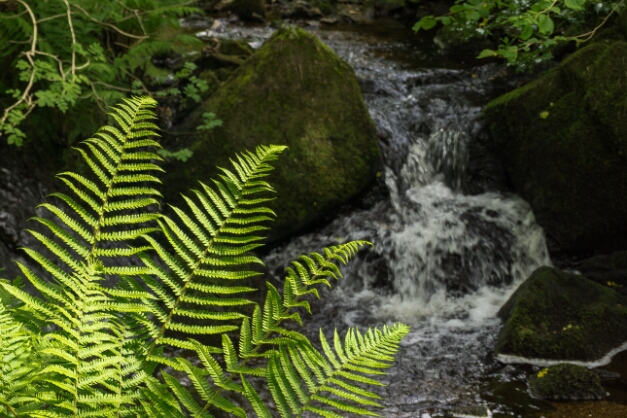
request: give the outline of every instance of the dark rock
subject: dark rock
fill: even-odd
[[[627,248],[627,126],[624,122],[624,116],[627,112],[627,96],[624,92],[627,85],[627,42],[603,42],[592,44],[576,52],[540,78],[489,103],[484,110],[493,139],[515,188],[532,206],[538,222],[545,230],[550,239],[554,239],[563,249],[572,253],[591,251],[608,252]]]
[[[296,0],[298,1],[291,2],[286,5],[281,12],[281,18],[304,19],[316,19],[324,16],[319,8],[311,5],[307,2],[300,0]]]
[[[601,255],[593,257],[582,262],[578,267],[579,271],[589,279],[594,281],[600,284],[614,289],[620,293],[627,296],[627,251],[613,253],[609,255]]]
[[[370,24],[374,22],[375,12],[374,14],[374,9],[371,5],[351,4],[340,4],[337,8],[339,15],[345,18],[350,22],[358,24]]]
[[[184,164],[166,167],[168,174],[164,182],[167,198],[178,198],[182,185],[194,186],[196,179],[206,182],[217,173],[215,166],[227,167],[235,152],[254,149],[258,144],[284,144],[290,147],[275,165],[277,169],[268,180],[277,188],[278,197],[271,205],[278,217],[270,233],[273,239],[285,237],[317,220],[364,190],[375,178],[379,161],[379,149],[375,129],[364,103],[352,68],[314,36],[295,27],[285,26],[279,30],[220,86],[214,95],[186,119],[179,129],[184,132],[193,132],[200,123],[204,112],[214,112],[223,122],[222,126],[210,131],[202,131],[185,143],[185,137],[181,137],[181,146],[189,146],[194,152],[194,156]]]
[[[598,375],[592,371],[580,366],[569,364],[559,364],[541,370],[529,378],[529,383],[532,395],[538,398],[550,400],[596,400],[604,398],[607,394],[605,390],[602,386]]]
[[[240,19],[250,21],[259,21],[259,19],[263,20],[265,17],[265,0],[222,0],[212,7],[217,11],[233,11]]]
[[[338,18],[333,16],[329,16],[321,19],[320,20],[321,23],[323,24],[330,25],[334,25],[338,23]]]
[[[567,273],[551,267],[541,267],[534,272],[516,291],[499,312],[499,316],[506,321],[497,341],[497,350],[499,354],[512,355],[533,359],[584,361],[597,361],[627,341],[627,300],[606,286],[602,286],[580,275]]]
[[[603,369],[592,369],[592,371],[598,375],[602,382],[603,381],[617,381],[621,379],[621,375],[619,373]]]

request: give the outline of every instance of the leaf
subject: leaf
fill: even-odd
[[[549,34],[553,33],[554,27],[554,23],[552,19],[546,15],[545,14],[541,14],[538,18],[538,25],[540,33]]]
[[[530,25],[526,25],[528,26],[525,26],[519,37],[521,39],[525,41],[529,39],[533,34],[533,27]]]
[[[488,49],[486,49],[482,51],[481,52],[477,57],[479,59],[490,57],[498,56],[499,55],[496,51]]]
[[[575,10],[582,10],[585,3],[585,0],[565,0],[564,3],[566,7]]]
[[[421,29],[428,30],[432,28],[436,25],[437,21],[432,15],[429,15],[424,17],[414,25],[412,29],[416,32],[417,32]]]

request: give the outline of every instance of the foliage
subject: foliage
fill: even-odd
[[[274,416],[256,389],[262,382],[267,386],[281,417],[301,416],[306,412],[333,418],[344,412],[374,415],[365,408],[378,407],[378,396],[364,387],[382,384],[368,376],[380,374],[391,365],[407,326],[400,324],[364,332],[350,328],[343,340],[336,331],[331,342],[320,331],[321,352],[288,322],[302,325],[301,312],[311,312],[309,299],[319,297],[318,287],[342,276],[336,263],[346,263],[367,242],[356,241],[327,248],[322,252],[301,256],[288,267],[282,293],[269,282],[263,307],[243,295],[256,290],[249,280],[260,274],[253,266],[263,264],[251,251],[260,246],[261,234],[274,213],[263,205],[272,199],[273,188],[265,181],[284,146],[264,146],[236,156],[211,187],[205,184],[192,191],[193,198],[185,197],[189,210],[172,207],[175,218],[157,212],[160,194],[156,189],[159,157],[155,152],[154,98],[144,97],[123,100],[110,114],[120,127],[105,126],[77,149],[93,173],[92,179],[69,171],[59,175],[72,193],[53,193],[58,204],[42,203],[49,216],[33,218],[48,232],[30,231],[45,250],[24,249],[37,266],[17,265],[40,296],[25,292],[19,282],[0,281],[0,415],[16,417],[210,417],[213,409],[242,418],[248,414],[232,400],[240,396],[260,418]],[[185,374],[193,385],[189,388],[182,385],[177,377]],[[218,341],[217,347],[200,341]]]
[[[154,54],[172,50],[172,41],[155,39],[152,35],[166,26],[178,26],[178,17],[199,10],[189,6],[195,1],[173,0],[118,0],[104,3],[96,0],[0,0],[0,58],[10,70],[0,80],[0,100],[5,110],[0,117],[0,135],[6,135],[9,144],[21,145],[27,134],[18,126],[38,107],[51,107],[65,113],[73,109],[83,109],[87,106],[98,106],[104,115],[108,106],[132,93],[159,96],[175,92],[153,92],[137,76]],[[186,86],[175,94],[185,93],[194,100],[200,100],[199,93],[207,87],[186,70],[178,78],[185,81]],[[201,43],[194,36],[179,34],[175,40],[186,43]]]
[[[610,18],[624,8],[624,0],[606,2],[585,0],[543,0],[539,1],[517,0],[457,0],[446,15],[437,17],[427,15],[414,25],[414,31],[431,29],[441,22],[449,36],[453,36],[463,41],[474,37],[495,38],[499,43],[498,49],[487,49],[481,52],[478,58],[495,57],[505,58],[509,64],[515,64],[520,69],[529,68],[535,64],[552,58],[552,50],[560,42],[572,41],[579,44],[589,41]]]

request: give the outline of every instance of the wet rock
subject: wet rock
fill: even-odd
[[[337,17],[332,16],[328,16],[321,19],[320,18],[320,23],[327,25],[336,25],[338,22],[339,21]]]
[[[580,275],[567,273],[551,267],[541,267],[534,272],[516,291],[499,312],[499,316],[506,321],[497,341],[497,353],[505,355],[512,355],[530,359],[583,361],[588,362],[600,360],[611,351],[627,341],[627,299],[605,286],[600,285]]]
[[[306,19],[315,19],[319,18],[323,16],[323,14],[319,8],[312,5],[305,1],[297,0],[286,5],[281,12],[281,18]]]
[[[619,373],[603,369],[592,369],[592,371],[598,375],[602,382],[603,381],[617,381],[621,379],[621,375]]]
[[[593,257],[584,261],[578,266],[578,270],[589,279],[594,281],[602,285],[612,288],[627,297],[627,251],[613,253],[609,255],[601,255]]]
[[[464,406],[452,408],[446,411],[446,416],[453,418],[491,418],[492,414],[489,408],[485,406]]]
[[[350,22],[358,24],[370,24],[374,22],[374,15],[375,17],[374,9],[371,5],[353,4],[340,4],[337,8],[338,14]]]
[[[284,237],[310,224],[361,192],[374,180],[379,160],[379,149],[375,129],[364,103],[352,68],[312,35],[298,28],[287,26],[280,29],[228,79],[224,82],[212,97],[186,119],[179,129],[185,132],[193,132],[202,119],[202,112],[213,112],[224,122],[220,128],[200,133],[184,145],[193,148],[194,156],[183,165],[167,168],[168,176],[164,182],[167,197],[177,198],[182,185],[193,186],[197,178],[205,182],[216,173],[215,166],[229,166],[228,160],[236,152],[253,149],[260,144],[284,144],[290,147],[281,157],[270,180],[277,190],[279,198],[271,204],[278,216],[270,235],[275,239]]]
[[[583,400],[594,400],[603,399],[607,394],[601,384],[599,376],[594,372],[583,367],[571,364],[559,364],[541,370],[529,378],[529,384],[532,395],[538,398],[550,400],[570,400],[574,401]]]
[[[540,78],[489,103],[484,111],[493,139],[515,188],[531,205],[538,221],[549,237],[557,242],[563,250],[573,253],[601,251],[610,252],[627,248],[627,169],[627,126],[624,122],[627,106],[624,91],[627,80],[625,65],[627,58],[627,43],[601,41],[582,48]]]
[[[265,15],[265,0],[222,0],[212,7],[217,11],[233,11],[240,19],[248,21],[264,21]]]

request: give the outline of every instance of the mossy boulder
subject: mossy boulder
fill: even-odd
[[[505,322],[497,342],[497,353],[533,359],[575,361],[597,361],[627,341],[627,299],[610,288],[598,284],[580,275],[566,273],[555,268],[541,267],[534,272],[514,293],[498,313]]]
[[[193,157],[185,163],[166,168],[169,174],[164,183],[167,197],[176,197],[180,191],[180,185],[193,185],[197,179],[205,181],[217,174],[216,165],[228,168],[230,159],[237,152],[252,150],[259,144],[276,144],[290,146],[275,164],[276,169],[268,180],[275,186],[278,196],[271,206],[278,216],[270,231],[271,239],[279,239],[311,224],[361,192],[374,180],[380,159],[380,153],[375,128],[363,101],[358,83],[351,67],[314,36],[300,29],[289,26],[279,30],[220,86],[214,95],[189,116],[180,127],[181,131],[193,132],[200,123],[204,112],[214,112],[223,122],[223,126],[212,130],[199,132],[188,144],[181,135],[181,146],[190,146],[194,153]]]
[[[484,111],[493,139],[515,188],[531,205],[538,221],[549,237],[556,241],[562,249],[572,253],[599,250],[606,252],[627,248],[627,125],[624,120],[627,113],[627,42],[601,41],[581,49],[538,79],[489,103]]]
[[[601,383],[599,376],[596,373],[581,366],[570,364],[559,364],[541,370],[529,378],[529,383],[532,395],[538,398],[550,400],[596,400],[604,398],[607,394]]]

